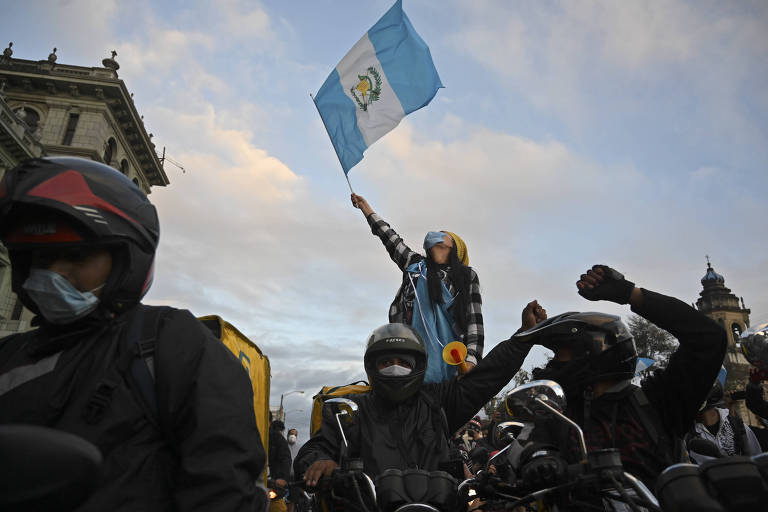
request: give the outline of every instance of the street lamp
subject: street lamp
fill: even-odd
[[[280,405],[279,409],[281,418],[284,422],[285,418],[285,415],[283,407],[283,401],[284,397],[294,393],[304,394],[304,390],[293,390],[286,393],[282,394],[281,393]]]

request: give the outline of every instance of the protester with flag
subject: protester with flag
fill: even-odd
[[[456,375],[456,366],[451,366],[444,362],[442,354],[444,346],[454,340],[462,341],[467,347],[467,365],[471,370],[482,357],[484,337],[481,294],[478,276],[470,266],[467,246],[457,234],[446,231],[429,231],[424,240],[425,256],[411,250],[397,233],[374,211],[363,197],[353,193],[351,197],[352,204],[363,212],[374,234],[380,238],[392,259],[403,272],[403,282],[389,310],[389,322],[394,323],[406,323],[418,332],[427,348],[428,360],[425,382],[441,382]]]

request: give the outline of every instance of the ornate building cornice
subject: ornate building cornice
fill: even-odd
[[[155,151],[154,146],[124,82],[118,78],[117,69],[57,64],[48,60],[36,61],[17,59],[2,59],[0,63],[0,88],[21,97],[28,93],[63,100],[70,99],[79,101],[88,100],[107,105],[112,116],[118,124],[144,175],[152,186],[165,186],[170,182]],[[55,147],[58,154],[72,152],[72,148]],[[95,155],[95,160],[101,160],[100,155]]]

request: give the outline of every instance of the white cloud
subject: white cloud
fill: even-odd
[[[540,3],[458,2],[457,6],[464,21],[458,31],[446,37],[450,48],[475,60],[500,77],[507,89],[521,95],[541,110],[555,114],[577,131],[621,112],[630,119],[649,108],[648,95],[655,96],[661,109],[667,94],[680,94],[683,104],[693,103],[699,111],[692,125],[698,140],[708,136],[725,137],[729,143],[746,140],[758,146],[765,135],[764,128],[745,104],[751,97],[759,105],[768,105],[765,69],[758,66],[768,47],[765,31],[768,9],[764,3],[745,3],[726,9],[721,2],[704,3],[675,0],[624,2],[591,0],[582,2]]]
[[[233,0],[227,0],[216,3],[223,17],[223,23],[219,31],[229,37],[244,38],[256,40],[275,40],[275,35],[271,18],[260,2]]]

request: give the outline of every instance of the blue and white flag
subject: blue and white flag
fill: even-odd
[[[345,174],[363,158],[363,153],[370,145],[397,126],[404,116],[427,105],[442,85],[432,60],[429,48],[417,33],[402,9],[402,0],[397,0],[389,10],[353,47],[331,73],[322,86],[314,100],[336,151]]]

